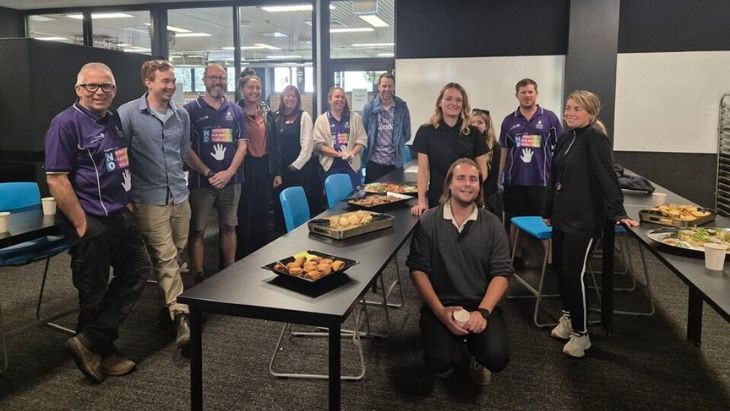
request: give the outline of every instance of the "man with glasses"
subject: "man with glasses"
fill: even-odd
[[[129,145],[132,170],[132,194],[137,220],[146,242],[160,286],[164,293],[166,308],[162,310],[161,325],[168,326],[174,321],[176,333],[175,345],[179,348],[187,347],[190,339],[189,310],[187,305],[178,303],[176,299],[183,291],[180,259],[187,243],[191,213],[188,199],[189,193],[183,167],[188,156],[190,145],[190,120],[187,110],[175,105],[172,100],[176,87],[175,71],[171,63],[164,60],[152,60],[144,63],[141,72],[147,91],[143,96],[120,107],[119,111],[124,135]]]
[[[394,76],[387,72],[380,75],[378,82],[378,95],[364,106],[362,119],[368,138],[368,144],[362,154],[362,161],[366,166],[366,183],[373,182],[397,168],[402,168],[404,163],[404,154],[407,149],[405,144],[411,137],[410,113],[407,104],[401,99],[394,95]]]
[[[122,134],[119,118],[110,108],[116,93],[115,79],[109,67],[101,63],[88,63],[80,69],[75,88],[78,100],[52,120],[45,136],[45,164],[48,186],[61,212],[55,216],[60,231],[71,244],[71,266],[73,282],[79,293],[79,312],[76,335],[66,341],[66,345],[78,368],[91,380],[101,382],[108,376],[126,375],[135,369],[135,363],[123,357],[114,345],[119,327],[140,297],[151,267],[148,255],[136,222],[129,209],[129,165],[126,142]],[[115,269],[109,282],[109,266]]]
[[[516,111],[506,116],[502,123],[499,139],[502,148],[500,168],[503,177],[505,222],[510,228],[510,244],[514,244],[517,228],[509,224],[511,217],[531,215],[538,216],[542,209],[554,151],[558,138],[562,133],[562,125],[556,114],[537,105],[538,87],[534,80],[527,78],[518,81],[515,88],[519,106]],[[521,262],[520,246],[516,245],[516,263]],[[548,241],[543,241],[544,249],[548,251]]]
[[[205,68],[203,80],[206,90],[204,95],[184,106],[191,118],[191,145],[187,161],[191,169],[189,177],[190,201],[192,214],[189,253],[194,283],[204,280],[203,271],[204,249],[203,236],[213,208],[217,208],[221,240],[221,249],[224,267],[231,264],[235,261],[237,214],[243,176],[242,162],[246,154],[247,142],[243,112],[237,104],[231,103],[225,98],[227,87],[226,69],[219,64],[210,64]]]

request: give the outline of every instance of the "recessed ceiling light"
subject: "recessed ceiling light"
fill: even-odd
[[[371,48],[380,47],[393,47],[395,43],[356,43],[351,45],[354,47],[373,47]]]
[[[284,5],[264,6],[260,7],[265,11],[270,12],[284,12],[307,11],[312,11],[314,7],[310,4],[300,4],[298,5]],[[330,5],[330,10],[334,10],[336,6]]]
[[[374,31],[374,28],[370,27],[363,27],[361,28],[330,28],[330,33],[345,33],[364,32],[370,32]]]
[[[125,52],[142,53],[149,52],[152,50],[148,48],[136,47],[129,47],[131,48],[126,48],[122,50]]]
[[[377,53],[376,56],[379,57],[394,57],[394,53]]]
[[[199,33],[192,32],[188,33],[176,33],[175,37],[178,38],[184,38],[203,37],[211,37],[212,35],[208,33]]]
[[[374,27],[387,27],[390,25],[376,15],[372,14],[373,15],[360,15],[359,17]]]
[[[124,18],[131,18],[135,16],[129,14],[118,12],[112,12],[110,13],[92,13],[91,15],[92,19],[103,19]],[[83,18],[83,14],[69,14],[65,16],[67,17],[80,20],[84,19]]]
[[[271,59],[300,59],[303,57],[299,55],[269,55],[264,58]]]
[[[168,25],[167,28],[168,31],[172,31],[178,33],[190,33],[193,31],[186,29]],[[143,23],[147,26],[151,26],[151,23]]]
[[[46,37],[35,37],[35,39],[43,41],[68,41],[69,39],[65,37],[53,36],[50,36]]]
[[[274,50],[281,50],[281,48],[262,43],[255,43],[255,47],[256,46],[260,48]]]

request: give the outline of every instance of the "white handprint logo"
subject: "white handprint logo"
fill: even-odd
[[[123,173],[123,180],[122,185],[126,192],[129,192],[131,189],[131,174],[129,169],[125,169]]]
[[[526,148],[522,148],[522,153],[520,157],[524,163],[530,163],[533,155],[534,153],[532,149]]]
[[[213,158],[218,161],[222,161],[224,159],[225,155],[226,148],[221,144],[217,144],[215,145],[214,146],[214,152],[210,153]]]

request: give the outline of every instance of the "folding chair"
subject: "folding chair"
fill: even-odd
[[[324,183],[328,209],[329,208],[333,208],[336,204],[349,196],[353,190],[351,179],[348,174],[332,174],[326,178]]]
[[[0,266],[21,266],[37,261],[45,260],[45,266],[36,307],[36,321],[30,324],[10,330],[5,331],[2,309],[2,304],[0,304],[0,346],[2,351],[3,361],[0,373],[5,372],[8,367],[6,338],[24,331],[40,324],[44,324],[74,335],[74,331],[51,322],[77,311],[73,309],[42,319],[40,315],[42,300],[47,278],[50,258],[68,249],[70,245],[60,236],[46,236],[0,249]],[[36,182],[11,182],[9,183],[0,183],[0,211],[16,211],[32,207],[40,206],[40,192]]]

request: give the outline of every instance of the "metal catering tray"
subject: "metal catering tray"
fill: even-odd
[[[372,221],[366,224],[344,229],[339,229],[331,228],[329,218],[315,219],[308,221],[309,232],[339,240],[353,237],[386,228],[392,227],[395,217],[389,214],[378,213],[366,211],[359,211],[371,214],[373,218]],[[345,214],[352,214],[350,213],[342,213]],[[343,214],[337,214],[340,216]]]
[[[701,209],[699,210],[711,212],[709,215],[691,220],[681,220],[681,219],[664,216],[660,211],[647,209],[649,210],[642,210],[639,212],[640,220],[653,223],[670,226],[679,227],[691,227],[705,224],[714,220],[716,215],[712,210],[706,209]]]

